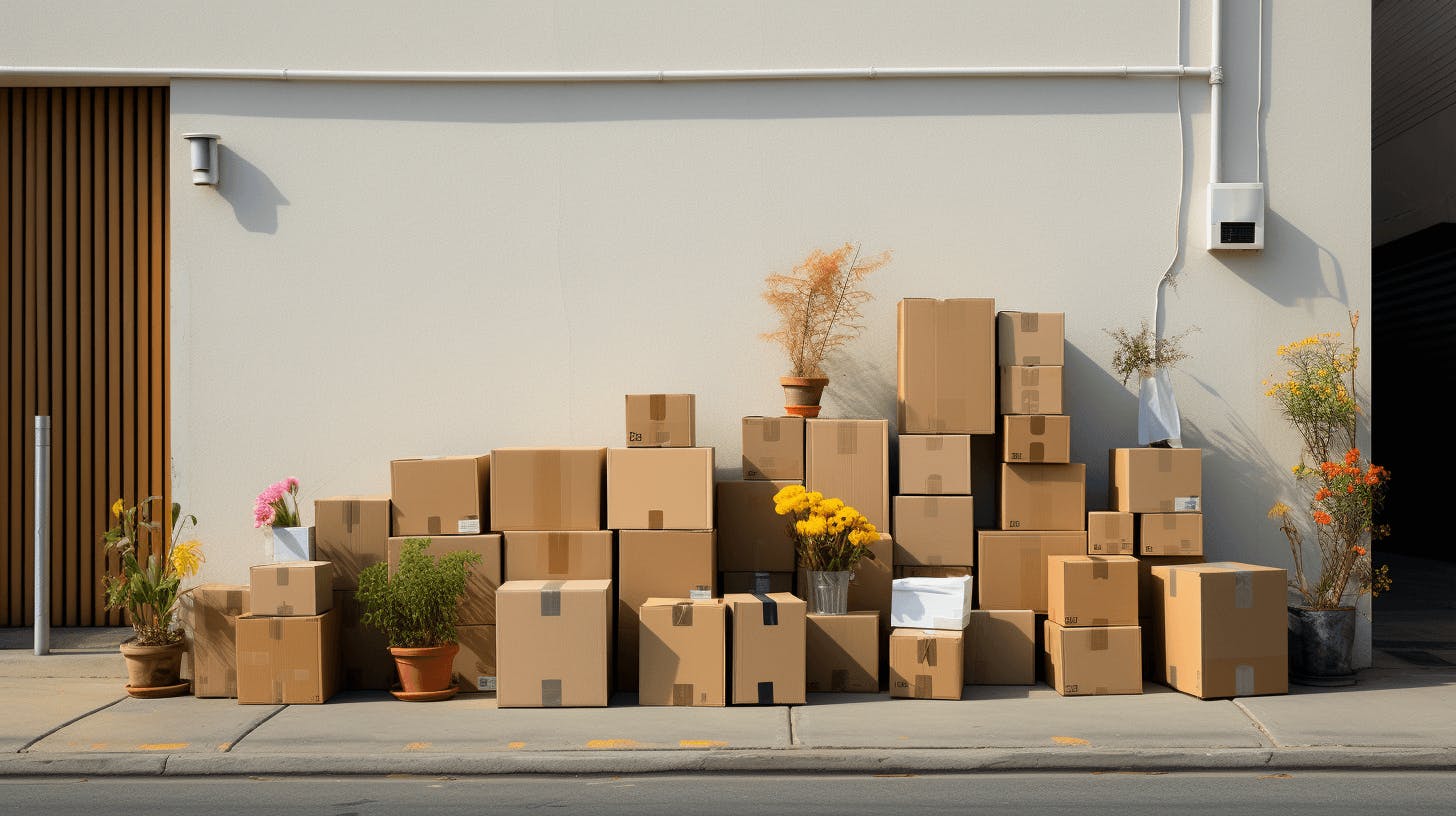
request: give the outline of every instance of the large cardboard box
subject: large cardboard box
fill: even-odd
[[[1119,448],[1110,450],[1109,483],[1109,500],[1112,509],[1137,513],[1183,512],[1200,512],[1202,483],[1201,450],[1190,448]]]
[[[780,480],[803,481],[805,473],[805,419],[801,417],[772,417],[750,416],[742,419],[742,472],[744,480]]]
[[[396,459],[391,464],[391,535],[399,536],[479,534],[492,529],[489,515],[491,460],[490,455]]]
[[[888,423],[884,420],[814,419],[807,423],[806,462],[806,487],[827,497],[836,497],[857,509],[880,530],[890,529],[890,514],[888,466]]]
[[[891,632],[889,640],[890,696],[897,698],[961,700],[964,681],[964,632],[929,629],[908,629],[898,628]]]
[[[617,643],[615,674],[617,690],[632,691],[638,688],[639,651],[639,608],[651,598],[687,598],[694,589],[706,589],[716,596],[716,552],[714,531],[625,530],[618,532],[618,560],[619,579],[616,615]]]
[[[639,608],[641,624],[640,635],[638,704],[658,706],[724,706],[726,702],[726,665],[727,607],[722,599],[694,600],[651,598]]]
[[[775,514],[773,497],[781,488],[798,483],[791,481],[761,481],[721,481],[716,484],[715,512],[718,547],[718,569],[727,572],[791,572],[795,566],[795,542],[788,532],[788,518]]]
[[[331,610],[321,615],[290,617],[263,616],[252,614],[237,617],[238,703],[243,704],[316,704],[325,702],[338,691],[340,675],[340,611]]]
[[[839,615],[807,614],[806,684],[808,692],[842,692],[875,693],[879,691],[879,662],[880,616],[878,612],[863,611]]]
[[[1063,368],[1059,366],[1007,366],[1001,368],[1000,389],[1000,410],[1002,414],[1037,415],[1054,415],[1063,413]]]
[[[1130,556],[1062,555],[1048,557],[1048,619],[1064,627],[1109,626],[1138,626],[1138,561]]]
[[[496,691],[497,682],[497,631],[495,625],[476,625],[472,626],[458,626],[456,630],[459,649],[453,661],[452,678],[458,690],[467,693]]]
[[[1029,685],[1035,683],[1037,658],[1036,615],[1030,610],[974,610],[965,637],[965,684],[970,685]]]
[[[782,592],[764,595],[730,594],[723,599],[730,609],[732,698],[733,704],[756,704],[765,705],[804,704],[806,700],[806,604],[797,597]]]
[[[250,588],[249,609],[253,615],[281,616],[316,616],[327,612],[332,606],[333,571],[331,563],[326,561],[298,561],[257,565],[250,567]]]
[[[1048,619],[1044,622],[1046,679],[1049,685],[1063,696],[1142,694],[1141,645],[1141,629],[1137,626],[1083,627],[1065,628]]]
[[[978,533],[977,562],[978,608],[994,610],[1011,609],[1030,609],[1043,615],[1048,611],[1046,568],[1048,556],[1085,554],[1086,532],[1036,532],[983,530]]]
[[[498,618],[496,627],[497,705],[502,708],[578,707],[605,707],[608,702],[608,672],[611,629],[612,582],[607,580],[572,580],[568,581],[515,581],[502,584],[497,595]]]
[[[1080,463],[1064,464],[1002,464],[1001,471],[1000,523],[1002,530],[1056,531],[1083,530],[1085,523],[1085,465]]]
[[[1063,415],[1003,415],[1002,462],[1017,463],[1070,463],[1070,427],[1071,417]]]
[[[1088,553],[1102,555],[1133,555],[1135,551],[1135,516],[1131,513],[1116,511],[1090,511],[1087,518]]]
[[[204,584],[193,588],[179,596],[180,615],[188,641],[191,663],[192,692],[195,696],[207,698],[228,698],[237,697],[236,618],[249,612],[249,587],[237,585]]]
[[[903,435],[899,435],[899,493],[907,495],[970,495],[972,491],[971,482],[971,438],[967,435]]]
[[[974,569],[969,566],[959,566],[949,565],[933,566],[911,565],[896,565],[894,569],[894,578],[949,578],[974,577]]]
[[[1153,616],[1162,618],[1164,665],[1156,677],[1170,686],[1203,699],[1287,693],[1288,687],[1287,612],[1287,572],[1283,569],[1230,562],[1152,567],[1151,574],[1159,589]]]
[[[892,590],[891,626],[896,628],[935,629],[961,631],[968,627],[972,608],[972,577],[965,576],[950,578],[903,578],[894,580]]]
[[[500,448],[492,451],[493,469],[490,485],[490,496],[493,512],[491,529],[498,531],[537,530],[603,530],[606,449],[598,447],[555,447],[551,448]]]
[[[953,565],[974,566],[975,534],[974,499],[970,496],[895,496],[894,501],[894,564],[899,565]]]
[[[638,394],[625,396],[627,442],[627,447],[691,447],[695,446],[695,396],[691,394]]]
[[[1143,556],[1183,556],[1202,555],[1204,551],[1203,532],[1203,513],[1147,513],[1138,516],[1137,533],[1137,552]]]
[[[898,430],[907,434],[992,434],[995,429],[995,304],[993,299],[962,299],[940,300],[916,298],[903,300],[898,304],[897,385]]]
[[[1200,556],[1155,556],[1139,557],[1139,618],[1149,618],[1159,607],[1158,596],[1161,591],[1161,587],[1152,576],[1152,568],[1156,566],[1179,566],[1205,563],[1205,557]]]
[[[527,580],[611,579],[614,574],[614,536],[610,530],[596,531],[512,531],[503,534],[503,577],[504,581]]]
[[[759,571],[749,572],[739,571],[737,572],[722,572],[721,587],[722,594],[737,593],[761,594],[774,593],[791,593],[794,588],[794,572],[773,572]]]
[[[618,530],[701,530],[713,527],[713,472],[714,448],[611,448],[607,455],[608,495],[608,528]]]
[[[997,317],[998,343],[998,366],[1061,366],[1065,364],[1064,334],[1064,313],[1001,311]]]
[[[456,551],[474,552],[482,556],[480,562],[468,569],[466,591],[458,606],[461,625],[484,625],[496,623],[496,592],[502,582],[501,539],[500,533],[474,536],[446,536],[431,538],[426,553],[437,557]],[[408,539],[395,537],[390,539],[387,546],[388,565],[391,576],[397,571],[403,546]]]
[[[357,589],[359,573],[367,566],[385,561],[387,540],[390,536],[391,504],[388,496],[357,496],[319,499],[315,501],[316,550],[319,559],[333,563],[333,587],[336,591]]]
[[[352,690],[387,690],[395,684],[397,676],[396,664],[390,652],[387,637],[378,630],[363,624],[361,620],[362,609],[353,590],[334,590],[334,608],[339,611],[341,682],[341,688]]]

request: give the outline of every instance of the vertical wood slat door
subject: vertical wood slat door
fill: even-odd
[[[102,583],[118,564],[99,541],[111,523],[110,504],[120,496],[128,505],[154,494],[170,503],[168,395],[168,88],[0,88],[0,262],[6,270],[0,293],[0,414],[0,509],[0,626],[30,625],[33,617],[34,416],[51,415],[50,612],[52,625],[120,625],[123,619],[105,608]]]

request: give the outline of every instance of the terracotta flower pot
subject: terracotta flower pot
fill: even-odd
[[[180,667],[183,650],[183,642],[161,646],[136,645],[134,637],[120,644],[120,649],[127,667],[129,689],[147,689],[178,686],[180,682]]]
[[[799,377],[783,376],[779,381],[785,392],[785,411],[790,415],[810,418],[819,416],[822,393],[829,382],[828,377]]]
[[[452,688],[452,673],[453,661],[460,648],[458,642],[438,646],[415,648],[391,647],[390,651],[397,665],[402,691],[408,694],[438,692]]]

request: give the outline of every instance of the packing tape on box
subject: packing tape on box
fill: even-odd
[[[1173,469],[1173,453],[1172,449],[1154,449],[1156,452],[1156,462],[1158,473],[1170,473]]]
[[[552,575],[568,575],[570,571],[570,534],[565,532],[547,532],[547,572]]]
[[[681,601],[674,604],[672,608],[672,625],[675,627],[689,627],[693,626],[694,620],[693,610],[694,604],[690,601]]]
[[[545,581],[540,591],[540,617],[559,617],[561,613],[561,590],[565,581]]]
[[[647,515],[646,529],[653,530],[660,530],[664,529],[664,510],[660,509],[649,509]]]
[[[1167,589],[1168,597],[1177,597],[1177,577],[1179,570],[1176,566],[1169,569],[1167,581]]]
[[[649,420],[655,422],[661,422],[665,420],[667,416],[667,394],[648,394]]]
[[[560,521],[570,505],[571,487],[563,477],[564,469],[564,452],[559,450],[544,450],[533,453],[534,461],[532,491],[533,517],[539,521],[547,519]]]
[[[1092,651],[1107,651],[1109,647],[1109,633],[1107,629],[1103,628],[1094,628],[1089,630],[1089,649]]]
[[[945,443],[945,436],[930,436],[924,438],[925,451],[943,451]]]
[[[1101,517],[1102,537],[1107,540],[1118,543],[1125,543],[1125,538],[1122,534],[1120,521],[1122,516],[1115,514],[1109,514]]]
[[[442,535],[442,518],[438,515],[427,516],[427,532],[431,535]]]
[[[1109,571],[1109,563],[1103,560],[1098,559],[1093,561],[1091,565],[1092,571],[1092,580],[1109,580],[1110,576]]]
[[[273,570],[275,581],[275,585],[281,587],[289,586],[291,571],[289,567],[277,567]]]
[[[1020,602],[1029,605],[1033,599],[1042,599],[1044,606],[1045,580],[1045,557],[1039,542],[1034,548],[1023,546],[1019,553],[1019,578]]]
[[[355,498],[344,502],[344,524],[347,532],[353,534],[360,523],[361,509],[361,502]]]
[[[278,618],[268,620],[268,638],[273,641],[278,641],[282,640],[283,635],[282,631],[283,621]]]
[[[1254,600],[1253,591],[1252,574],[1246,570],[1236,570],[1234,574],[1234,608],[1239,609],[1252,609]]]
[[[848,690],[848,669],[840,668],[831,669],[830,676],[830,691],[835,692],[844,692]]]
[[[1021,392],[1021,412],[1029,414],[1040,413],[1039,391],[1033,390],[1026,390]]]
[[[842,455],[854,455],[858,453],[858,425],[853,421],[840,421],[836,426],[837,444],[837,454]]]
[[[1031,313],[1023,312],[1019,313],[1020,329],[1021,333],[1035,333],[1039,331],[1039,313]]]
[[[554,679],[543,679],[541,682],[541,703],[542,707],[562,707],[562,680],[558,678]]]
[[[1045,450],[1045,444],[1041,442],[1031,442],[1028,446],[1028,454],[1027,461],[1032,462],[1039,462],[1044,461],[1046,457]]]
[[[758,705],[774,705],[774,683],[770,681],[757,682]]]
[[[930,699],[933,695],[933,685],[931,675],[925,674],[915,675],[915,680],[913,696],[917,699]]]
[[[916,641],[917,651],[917,664],[921,665],[925,665],[933,667],[937,665],[937,639],[932,636],[919,636]]]
[[[275,676],[272,680],[271,685],[271,693],[270,702],[275,703],[284,703],[284,687],[283,678]]]
[[[692,706],[694,703],[695,692],[693,684],[687,683],[674,683],[672,689],[672,705],[677,706]]]
[[[1240,664],[1235,667],[1234,675],[1235,681],[1235,696],[1245,696],[1254,695],[1256,686],[1255,679],[1255,670],[1252,665]]]
[[[1040,385],[1040,368],[1029,366],[1021,366],[1020,375],[1020,387],[1025,388],[1038,388]]]
[[[1096,686],[1093,690],[1093,695],[1107,695],[1109,692],[1109,687],[1105,686]]]
[[[927,475],[924,486],[925,493],[931,495],[938,495],[944,493],[944,480],[941,474],[936,473]]]
[[[779,622],[778,616],[777,603],[766,593],[755,592],[753,595],[760,602],[762,609],[762,626],[777,626]]]
[[[1173,688],[1178,689],[1178,666],[1173,664],[1168,664],[1165,671],[1167,678],[1168,685]]]
[[[1046,417],[1042,415],[1029,416],[1028,427],[1029,434],[1033,436],[1042,436],[1046,434]]]
[[[1110,618],[1100,617],[1093,617],[1087,619],[1089,625],[1094,626],[1106,626],[1110,625]]]
[[[753,572],[753,586],[752,593],[756,595],[764,595],[772,591],[772,574],[768,572]]]
[[[770,443],[779,442],[782,436],[781,423],[771,418],[758,418],[757,424],[760,430],[761,441]]]
[[[925,518],[938,518],[940,515],[940,500],[933,497],[925,498],[922,504],[923,510],[923,514]]]

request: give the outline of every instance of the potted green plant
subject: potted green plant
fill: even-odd
[[[774,495],[775,513],[788,517],[788,532],[794,541],[799,566],[808,571],[810,612],[815,614],[838,615],[847,613],[847,591],[855,569],[861,559],[870,552],[870,544],[879,539],[879,533],[873,524],[854,508],[835,498],[825,498],[819,491],[807,491],[801,485],[789,485]]]
[[[1113,369],[1125,387],[1135,374],[1139,380],[1138,445],[1152,447],[1181,447],[1181,420],[1168,371],[1189,356],[1183,349],[1182,342],[1198,328],[1193,327],[1171,337],[1159,337],[1144,320],[1136,333],[1121,327],[1103,330],[1114,340]]]
[[[452,682],[453,661],[459,650],[456,632],[459,617],[458,604],[465,593],[469,568],[482,560],[478,553],[459,551],[437,557],[428,553],[430,538],[408,538],[402,547],[397,568],[391,573],[386,563],[376,563],[361,571],[356,598],[361,608],[361,622],[384,633],[397,666],[402,688],[393,692],[398,699],[416,701],[447,699],[457,691]]]
[[[180,679],[180,665],[184,644],[183,632],[173,626],[181,580],[197,573],[203,561],[198,540],[181,540],[183,533],[197,522],[195,516],[182,514],[180,504],[171,504],[169,525],[153,518],[153,507],[164,504],[162,498],[154,495],[129,508],[120,497],[110,506],[116,524],[103,535],[104,544],[120,556],[121,573],[106,577],[105,589],[107,609],[124,609],[135,633],[119,647],[128,669],[127,693],[135,697],[162,697],[179,695],[187,691],[188,684]]]

